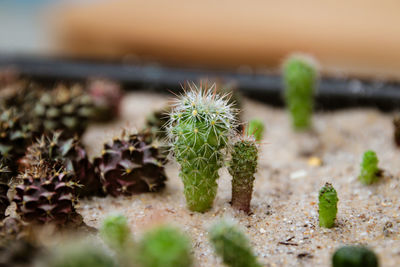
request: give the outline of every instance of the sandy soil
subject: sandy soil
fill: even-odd
[[[110,197],[82,201],[79,210],[88,225],[98,227],[105,216],[111,213],[122,213],[128,218],[135,238],[139,238],[146,229],[157,223],[166,222],[177,225],[191,237],[197,266],[222,266],[220,259],[215,256],[207,237],[207,228],[217,219],[221,217],[233,218],[241,225],[248,236],[261,262],[266,266],[330,266],[330,258],[335,249],[344,244],[364,244],[370,246],[378,254],[383,267],[400,266],[400,203],[399,199],[400,179],[399,150],[393,145],[391,116],[371,109],[356,109],[316,114],[314,118],[315,129],[321,144],[315,154],[323,160],[322,166],[310,166],[307,157],[301,157],[299,153],[309,137],[293,133],[286,113],[282,110],[269,107],[247,99],[244,104],[243,117],[247,119],[256,117],[262,119],[266,125],[265,143],[261,145],[259,167],[256,179],[252,205],[253,214],[249,216],[233,210],[229,204],[231,192],[230,177],[225,169],[220,171],[218,194],[212,210],[204,214],[194,213],[186,209],[182,185],[178,175],[179,166],[171,162],[167,167],[168,181],[166,190],[161,193],[145,194],[129,197],[114,198]],[[103,143],[119,133],[123,127],[130,129],[143,127],[145,115],[153,110],[163,107],[167,100],[164,96],[140,92],[128,94],[123,103],[121,119],[113,124],[91,126],[84,137],[84,142],[88,145],[90,156],[99,155]],[[339,198],[337,226],[331,229],[323,229],[318,226],[318,191],[327,182],[331,182],[337,190]],[[386,177],[376,184],[371,186],[363,186],[357,179],[362,153],[369,148],[375,150],[380,160],[380,167],[386,170]],[[393,226],[384,230],[384,226],[390,222]]]

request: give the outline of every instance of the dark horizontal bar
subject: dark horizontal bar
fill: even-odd
[[[103,77],[118,81],[130,88],[151,88],[165,92],[169,90],[174,91],[179,90],[186,81],[197,81],[202,78],[220,78],[227,81],[234,81],[245,95],[273,105],[282,105],[282,83],[279,74],[244,73],[232,71],[214,70],[195,68],[182,68],[150,64],[129,64],[117,62],[105,62],[36,57],[0,56],[0,67],[14,67],[21,75],[36,79],[50,82],[65,81],[80,81],[85,80],[89,77]],[[360,106],[366,106],[375,107],[386,111],[400,108],[400,84],[396,83],[369,80],[365,81],[355,79],[333,78],[326,78],[322,77],[316,97],[317,109],[331,109]]]

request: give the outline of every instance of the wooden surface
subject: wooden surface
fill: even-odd
[[[354,74],[364,76],[400,78],[400,30],[399,1],[374,1],[370,0],[328,1],[304,0],[298,1],[246,0],[205,0],[201,1],[187,0],[145,0],[114,0],[63,8],[52,15],[59,42],[58,52],[89,57],[107,57],[114,58],[138,56],[142,58],[171,63],[225,67],[237,67],[243,65],[258,67],[278,66],[288,53],[298,51],[310,53],[320,61],[323,71],[336,74]]]

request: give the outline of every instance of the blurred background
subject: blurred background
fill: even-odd
[[[324,78],[329,79],[321,83],[322,93],[325,87],[333,95],[362,92],[387,86],[381,84],[391,81],[388,92],[393,88],[393,83],[400,79],[400,18],[398,14],[400,2],[371,0],[327,1],[301,0],[297,1],[241,0],[202,1],[186,0],[145,0],[87,0],[83,1],[43,0],[1,0],[0,5],[0,47],[1,65],[12,64],[17,65],[30,75],[73,77],[81,75],[103,75],[122,81],[138,81],[145,77],[151,77],[144,84],[157,77],[158,82],[171,86],[183,82],[182,78],[190,79],[212,75],[218,77],[222,76],[237,79],[240,87],[259,91],[263,88],[279,91],[279,80],[274,75],[278,73],[282,61],[291,53],[300,52],[310,54],[318,60]],[[121,64],[147,68],[121,74]],[[68,65],[54,73],[61,63],[84,62],[92,65]],[[98,68],[101,63],[112,63],[114,68]],[[400,96],[390,93],[385,99],[393,99]],[[141,74],[127,77],[132,72]],[[38,66],[43,66],[40,73]]]

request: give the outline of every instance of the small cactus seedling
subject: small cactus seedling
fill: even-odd
[[[113,215],[107,217],[103,222],[100,232],[102,237],[109,246],[115,249],[124,249],[134,243],[131,236],[131,232],[128,225],[126,217],[119,215]]]
[[[292,123],[295,130],[308,130],[311,126],[311,118],[313,110],[314,99],[313,99],[317,81],[317,72],[313,63],[312,64],[310,59],[304,56],[292,56],[284,63],[283,70],[283,75],[285,90],[285,101],[292,118]]]
[[[193,262],[191,252],[191,245],[189,239],[178,230],[169,226],[161,226],[145,234],[138,246],[137,253],[137,261],[139,262],[139,266],[144,267],[191,267]]]
[[[359,246],[344,246],[336,250],[332,258],[332,266],[335,267],[379,267],[378,259],[374,252],[369,249],[365,247]]]
[[[393,117],[394,134],[394,139],[395,143],[399,148],[400,146],[400,114],[396,114],[394,118]]]
[[[256,141],[261,141],[263,137],[265,127],[263,122],[261,120],[257,119],[254,119],[250,120],[247,127],[246,128],[246,134],[250,136],[251,135],[253,135],[254,136]]]
[[[378,161],[379,163],[377,156],[375,152],[371,150],[364,152],[363,159],[361,165],[361,172],[359,178],[360,181],[364,184],[369,185],[379,180],[379,178],[381,175],[381,171],[378,167]]]
[[[217,191],[217,180],[219,177],[218,171],[223,165],[223,150],[227,147],[228,139],[234,131],[235,125],[235,111],[228,102],[228,95],[221,96],[215,93],[215,84],[210,88],[199,87],[193,84],[188,86],[191,88],[182,96],[176,102],[170,115],[168,130],[169,137],[176,159],[181,166],[180,176],[184,185],[184,192],[189,209],[193,211],[204,212],[211,208]]]
[[[224,221],[220,221],[213,226],[210,230],[210,240],[214,247],[217,254],[223,258],[223,262],[228,266],[233,267],[259,267],[261,266],[258,262],[256,257],[252,251],[249,242],[244,233],[239,230],[232,222]]]
[[[332,228],[334,225],[336,219],[337,209],[337,205],[338,199],[336,190],[333,187],[330,183],[326,183],[324,187],[322,187],[319,193],[319,225],[322,227],[328,228]]]
[[[233,146],[231,154],[232,158],[229,165],[228,169],[233,178],[232,181],[232,199],[231,203],[234,208],[245,211],[247,214],[250,210],[250,204],[252,196],[253,188],[253,184],[255,179],[254,175],[257,169],[258,150],[257,145],[253,137],[248,136],[244,136],[239,139]]]

